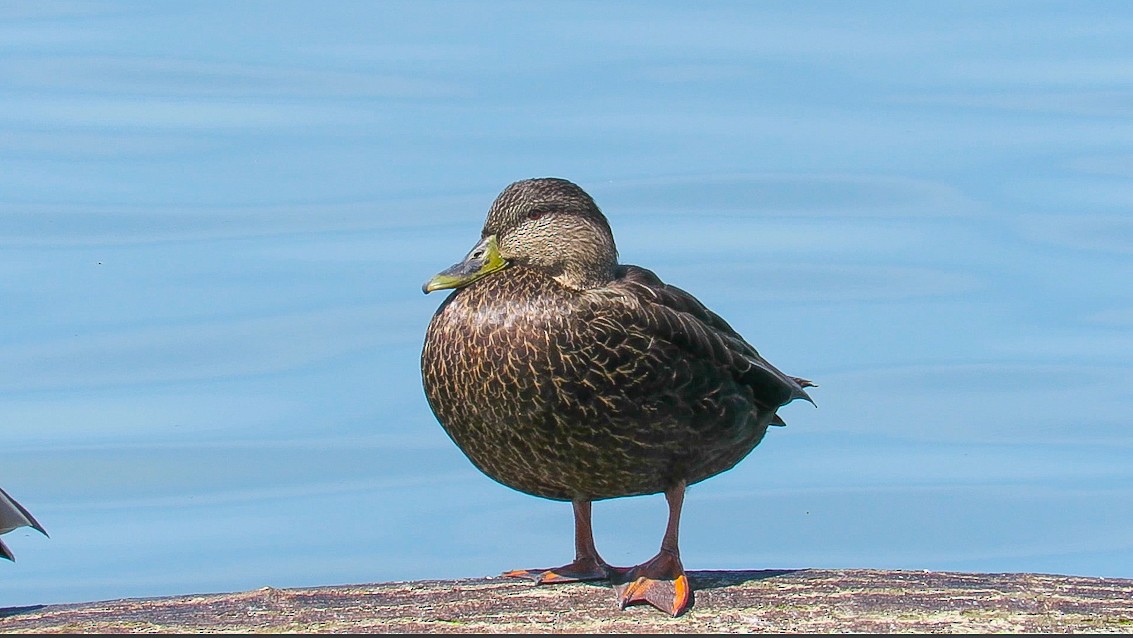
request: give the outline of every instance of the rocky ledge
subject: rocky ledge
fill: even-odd
[[[576,584],[541,586],[504,578],[402,582],[287,589],[264,588],[245,592],[113,600],[87,603],[0,608],[0,633],[621,633],[1125,633],[1133,633],[1133,580],[1036,574],[996,574],[913,571],[802,569],[749,571],[690,571],[695,598],[692,609],[675,619],[645,605],[619,610],[608,584]]]

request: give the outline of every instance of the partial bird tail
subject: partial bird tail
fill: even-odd
[[[30,527],[47,536],[47,532],[30,512],[0,487],[0,534],[7,533],[21,527]],[[14,553],[0,540],[0,557],[11,561],[15,561]]]

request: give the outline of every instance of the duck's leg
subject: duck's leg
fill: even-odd
[[[648,561],[630,569],[616,579],[615,589],[621,608],[637,603],[648,603],[674,616],[678,616],[688,608],[691,602],[691,589],[679,557],[678,540],[678,529],[686,484],[682,482],[665,491],[669,509],[667,528],[658,554]]]
[[[575,524],[575,536],[576,558],[572,563],[560,567],[547,569],[515,570],[506,572],[502,575],[506,577],[527,578],[533,580],[537,584],[551,584],[583,581],[606,580],[618,571],[604,562],[598,554],[594,543],[591,519],[592,505],[588,500],[575,500],[573,505]]]

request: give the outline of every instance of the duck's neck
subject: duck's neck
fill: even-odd
[[[560,285],[573,290],[586,290],[601,287],[613,280],[616,264],[584,267],[569,266],[557,273],[551,275]]]

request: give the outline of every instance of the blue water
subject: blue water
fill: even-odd
[[[723,315],[780,369],[815,380],[817,408],[796,401],[754,454],[732,470],[690,489],[680,541],[687,569],[869,568],[1037,572],[1133,578],[1133,23],[1133,4],[1117,2],[981,2],[940,3],[418,2],[5,2],[0,19],[0,485],[31,510],[52,536],[22,529],[4,536],[18,562],[0,565],[0,606],[428,578],[475,577],[566,562],[573,553],[570,506],[515,493],[480,475],[442,433],[421,394],[418,360],[425,325],[444,295],[421,295],[420,284],[471,248],[492,198],[512,180],[538,176],[568,177],[590,191],[611,220],[623,261],[647,266]],[[595,505],[597,546],[611,563],[632,565],[655,553],[665,521],[664,500],[656,495]]]

